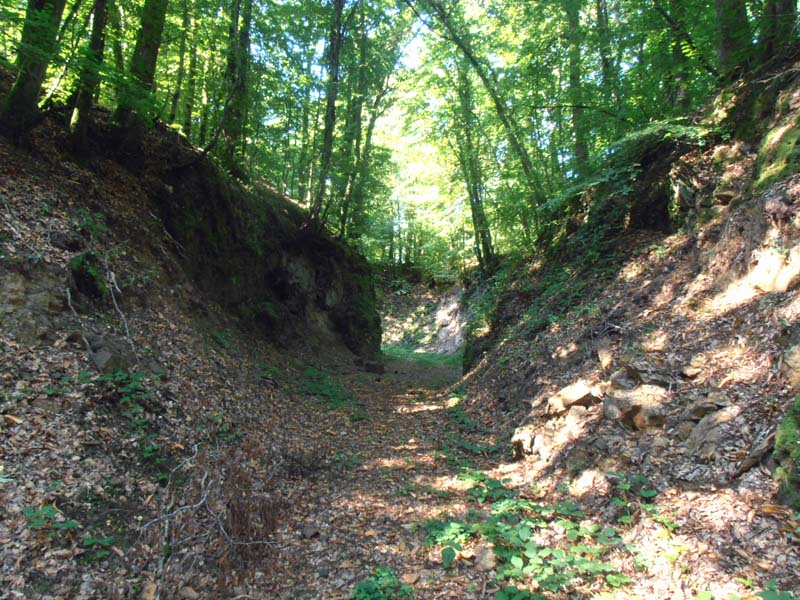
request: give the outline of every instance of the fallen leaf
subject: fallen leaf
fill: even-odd
[[[409,585],[415,585],[420,578],[420,576],[418,573],[408,573],[401,576],[401,580],[405,583]]]
[[[20,425],[24,422],[21,418],[11,415],[4,415],[4,420],[7,426],[16,426]]]
[[[153,582],[149,582],[144,585],[141,595],[141,600],[154,600],[157,592],[157,585]]]

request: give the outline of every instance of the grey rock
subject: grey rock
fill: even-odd
[[[634,388],[642,383],[642,378],[640,372],[634,367],[630,365],[626,365],[611,375],[610,381],[612,388],[625,390],[629,390]]]
[[[83,250],[86,246],[86,241],[78,232],[65,232],[55,231],[50,236],[50,242],[53,247],[71,252],[77,252]]]
[[[606,418],[620,421],[630,429],[642,431],[663,426],[666,419],[664,406],[670,397],[667,390],[659,386],[651,385],[642,385],[632,389],[615,389],[610,391],[604,402],[603,412]]]
[[[562,389],[555,395],[548,400],[548,406],[549,412],[561,413],[576,405],[587,407],[592,405],[597,399],[594,395],[591,387],[585,381],[581,380]]]
[[[735,419],[741,412],[741,408],[737,406],[731,406],[713,413],[708,414],[702,418],[700,422],[695,426],[685,443],[690,450],[704,458],[710,457],[714,452],[719,439],[721,426]]]
[[[136,367],[138,360],[129,343],[123,339],[116,339],[103,336],[90,336],[86,339],[90,343],[91,352],[90,356],[96,367],[101,373],[109,373],[117,371],[131,372]]]

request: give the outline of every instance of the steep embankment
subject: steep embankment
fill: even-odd
[[[474,368],[468,375],[468,412],[501,436],[514,430],[513,445],[521,463],[504,472],[515,484],[534,483],[548,497],[574,501],[601,523],[628,523],[623,539],[637,546],[641,561],[632,591],[643,597],[689,597],[707,588],[720,598],[743,593],[742,582],[778,581],[782,588],[799,590],[797,441],[798,345],[800,341],[800,172],[796,142],[800,117],[800,84],[794,68],[724,92],[702,127],[656,129],[623,142],[598,182],[568,198],[563,214],[569,218],[552,257],[526,262],[500,275],[480,292],[488,309],[485,323],[474,323],[465,361]]]
[[[198,153],[164,129],[148,132],[144,155],[132,163],[116,155],[115,132],[102,115],[92,137],[93,155],[79,160],[68,152],[62,114],[55,111],[34,131],[27,149],[15,149],[0,137],[0,501],[4,508],[0,524],[0,589],[25,598],[189,597],[187,574],[203,572],[205,579],[195,584],[205,597],[221,597],[272,561],[270,536],[286,506],[286,488],[277,485],[304,454],[305,431],[330,426],[337,416],[322,414],[292,382],[313,381],[304,366],[312,360],[349,364],[377,358],[381,331],[367,263],[341,244],[304,226],[298,208],[268,189],[248,189],[224,181]]]

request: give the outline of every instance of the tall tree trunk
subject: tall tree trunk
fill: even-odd
[[[178,107],[181,95],[183,92],[183,86],[185,74],[185,60],[187,45],[187,39],[190,34],[190,9],[188,0],[184,0],[183,5],[182,26],[181,37],[179,47],[179,61],[174,93],[172,95],[169,114],[167,119],[168,123],[172,124],[176,122]]]
[[[749,66],[751,51],[752,38],[745,3],[741,0],[715,0],[715,6],[717,25],[717,51],[719,70],[723,79],[729,80],[734,78]]]
[[[336,103],[339,89],[340,69],[340,54],[343,43],[343,17],[345,0],[331,0],[333,12],[327,51],[328,80],[326,94],[326,106],[318,185],[313,200],[310,213],[311,222],[318,222],[322,212],[323,203],[327,187],[327,180],[330,172],[336,119]]]
[[[70,129],[73,145],[78,151],[84,151],[87,146],[87,134],[90,121],[89,113],[96,90],[100,82],[100,68],[103,61],[107,7],[107,0],[95,0],[93,10],[94,17],[91,36],[78,83],[75,105],[70,122]]]
[[[689,84],[688,61],[681,38],[673,32],[672,49],[672,79],[670,83],[670,94],[673,105],[679,108],[681,112],[686,112],[691,104],[691,96]],[[684,0],[669,0],[670,13],[677,23],[684,27],[686,13]]]
[[[191,139],[194,108],[197,78],[198,57],[197,44],[197,36],[193,33],[191,46],[189,50],[190,54],[188,77],[186,88],[183,98],[184,102],[183,111],[183,119],[182,130],[187,139]],[[190,16],[190,28],[194,20]]]
[[[775,58],[780,58],[797,43],[797,0],[766,0],[761,19],[761,31],[759,42],[760,58],[762,62],[767,62]]]
[[[455,139],[458,157],[467,190],[470,206],[475,242],[475,253],[482,271],[488,275],[495,269],[495,259],[490,229],[484,206],[485,186],[478,145],[474,137],[479,129],[474,110],[474,100],[470,78],[465,65],[458,65],[456,88],[458,99],[459,114],[455,115],[456,126]]]
[[[125,72],[124,58],[122,40],[124,37],[124,14],[119,0],[110,0],[108,11],[108,18],[111,29],[114,33],[112,48],[113,52],[116,75],[115,90],[117,103],[120,102],[124,92],[122,82],[122,78]]]
[[[38,101],[49,62],[57,47],[56,38],[66,0],[28,0],[27,11],[17,58],[18,75],[12,88],[0,107],[0,131],[16,141],[36,124],[39,118]]]
[[[564,4],[567,20],[568,59],[569,83],[569,94],[571,105],[574,146],[574,155],[573,170],[579,177],[584,175],[588,164],[589,154],[584,115],[582,84],[581,78],[583,67],[581,60],[581,39],[580,22],[581,0],[566,0]]]
[[[445,30],[443,37],[453,43],[462,53],[472,66],[492,101],[512,151],[519,161],[522,170],[529,189],[533,194],[537,205],[545,199],[539,175],[535,171],[531,157],[522,139],[518,125],[512,115],[499,89],[499,84],[496,74],[490,65],[480,60],[472,48],[466,35],[460,33],[455,23],[452,16],[440,0],[426,0],[425,4]],[[412,9],[416,10],[413,0],[404,0]]]
[[[221,151],[223,164],[227,167],[232,175],[240,178],[244,176],[244,132],[249,98],[248,91],[248,78],[250,59],[250,32],[252,16],[252,0],[233,0],[227,65],[225,78],[228,92],[220,126],[223,143]]]
[[[76,0],[71,7],[63,21],[59,29],[56,40],[60,44],[67,32],[70,26],[77,15],[82,5],[83,0]]]
[[[203,75],[203,82],[201,96],[201,103],[200,126],[197,138],[197,143],[202,146],[205,146],[208,137],[208,133],[210,116],[210,94],[209,87],[211,76],[211,62],[207,57],[204,62]]]
[[[607,0],[596,0],[595,7],[595,13],[598,42],[598,50],[600,55],[603,99],[606,105],[610,105],[619,101],[618,79],[612,53]]]
[[[363,2],[359,1],[359,37],[358,41],[359,59],[357,70],[357,81],[356,90],[349,107],[346,145],[345,150],[346,154],[347,166],[343,188],[339,227],[339,238],[346,237],[357,173],[361,166],[361,158],[363,126],[363,111],[365,99],[368,92],[367,61],[367,35]]]
[[[141,125],[147,121],[148,106],[150,101],[158,55],[160,49],[167,10],[168,0],[145,0],[141,18],[141,23],[129,69],[131,81],[127,84],[114,115],[116,120],[124,126]]]

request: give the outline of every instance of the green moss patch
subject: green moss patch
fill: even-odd
[[[800,163],[800,149],[797,144],[800,139],[800,115],[789,120],[785,120],[766,134],[763,141],[759,152],[758,175],[756,186],[758,190],[762,190],[773,183],[799,171]]]
[[[781,493],[788,503],[800,510],[800,396],[798,396],[793,403],[778,429],[775,442],[774,457],[778,465],[775,475],[781,486]]]

